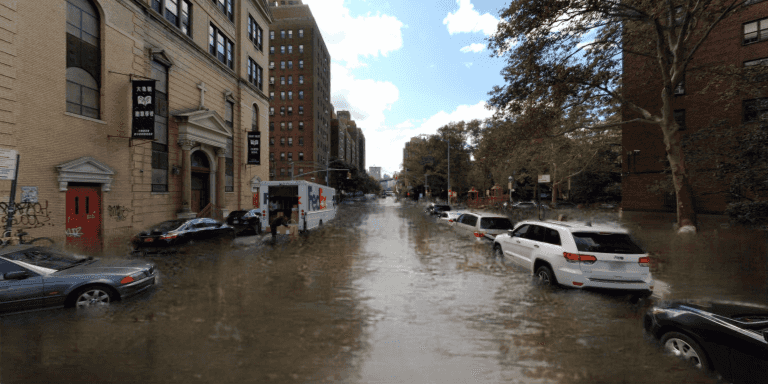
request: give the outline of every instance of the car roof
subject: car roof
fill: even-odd
[[[36,247],[40,247],[36,245],[26,244],[19,244],[17,245],[11,245],[1,248],[0,249],[0,256],[6,255],[17,252],[17,251],[24,250]]]
[[[551,228],[557,228],[564,229],[570,232],[599,232],[622,233],[628,233],[628,230],[618,225],[612,225],[605,223],[598,223],[594,224],[589,222],[573,222],[547,221],[525,220],[518,223],[516,227],[524,224],[539,225]]]

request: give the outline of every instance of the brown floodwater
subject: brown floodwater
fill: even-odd
[[[238,239],[236,247],[214,248],[188,254],[149,257],[163,273],[160,285],[150,292],[103,309],[84,311],[58,309],[0,317],[0,383],[264,383],[502,383],[716,383],[713,379],[664,354],[643,334],[641,317],[646,307],[621,295],[537,287],[522,269],[490,263],[490,244],[459,236],[449,227],[423,215],[423,206],[399,202],[391,198],[340,205],[337,219],[301,238],[269,245],[254,237]],[[766,259],[763,233],[754,233],[748,242],[741,233],[702,234],[694,241],[680,241],[666,231],[645,229],[634,233],[646,247],[660,255],[654,276],[667,284],[667,298],[726,298],[766,302]]]

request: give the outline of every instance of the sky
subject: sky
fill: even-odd
[[[398,0],[303,0],[310,8],[320,29],[331,56],[331,97],[335,110],[349,110],[358,127],[362,128],[366,141],[366,167],[382,167],[382,172],[390,175],[401,168],[404,144],[413,136],[436,133],[437,129],[449,123],[490,117],[494,112],[485,106],[494,85],[504,85],[501,73],[505,60],[490,55],[487,38],[496,31],[499,13],[505,2],[489,0],[434,0],[429,2]]]

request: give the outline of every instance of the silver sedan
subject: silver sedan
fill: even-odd
[[[16,312],[49,307],[82,307],[103,305],[132,296],[153,286],[160,278],[154,264],[139,260],[125,260],[97,259],[72,254],[53,248],[30,245],[17,245],[0,249],[0,313]]]

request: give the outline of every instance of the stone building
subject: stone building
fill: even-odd
[[[269,80],[270,114],[270,180],[290,180],[292,171],[297,175],[304,174],[303,179],[310,180],[314,177],[320,180],[325,176],[314,172],[327,167],[331,153],[330,141],[331,137],[330,126],[332,108],[330,102],[330,55],[310,9],[299,0],[269,2],[274,19],[270,33],[269,64],[271,72]]]
[[[23,226],[33,236],[47,236],[96,253],[123,245],[131,235],[163,220],[200,215],[221,216],[231,210],[253,207],[252,186],[268,178],[266,159],[254,157],[267,148],[254,138],[253,155],[249,164],[247,135],[266,131],[269,107],[266,86],[270,25],[274,20],[265,0],[58,0],[32,1],[0,0],[0,31],[2,106],[0,110],[0,147],[17,151],[20,156],[15,202],[24,201],[14,217],[14,227]],[[11,194],[11,180],[0,182],[6,202]],[[154,99],[133,96],[135,91],[153,91]],[[141,132],[132,129],[135,122],[145,122]]]

